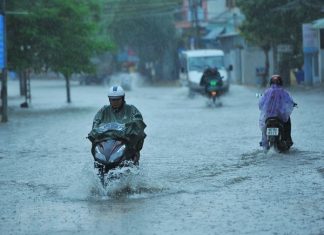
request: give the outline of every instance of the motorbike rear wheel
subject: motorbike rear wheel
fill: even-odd
[[[291,147],[284,142],[285,141],[279,141],[277,138],[273,140],[269,140],[268,143],[269,148],[267,149],[274,148],[275,151],[279,153],[283,153],[287,152],[290,148]]]

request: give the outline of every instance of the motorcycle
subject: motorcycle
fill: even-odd
[[[99,135],[103,136],[103,138],[99,138],[99,140],[91,142],[93,143],[91,150],[92,155],[94,159],[94,167],[97,171],[97,174],[103,186],[106,186],[105,180],[107,175],[109,171],[118,167],[122,167],[136,165],[133,158],[132,154],[128,151],[126,143],[126,139],[123,138],[125,130],[125,124],[122,124],[113,122],[111,123],[107,123],[102,125],[96,130]]]
[[[287,134],[285,134],[285,126],[283,122],[277,117],[270,117],[265,121],[266,135],[268,145],[268,149],[273,148],[278,152],[287,152],[290,148],[292,146],[292,142],[288,140]],[[297,107],[297,103],[294,103],[293,107]]]
[[[222,78],[218,79],[214,79],[209,81],[205,88],[205,91],[209,101],[208,103],[210,107],[212,105],[217,106],[221,106],[222,104],[219,99],[219,98],[224,91],[223,89],[223,85]]]
[[[285,152],[289,150],[291,146],[286,140],[284,136],[284,125],[280,119],[276,117],[272,117],[267,119],[265,123],[266,125],[266,136],[268,144],[269,149],[273,148],[278,152]]]

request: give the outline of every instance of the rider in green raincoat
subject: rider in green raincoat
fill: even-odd
[[[106,123],[116,122],[121,124],[125,124],[125,128],[123,131],[113,134],[127,141],[127,147],[129,152],[135,155],[136,160],[138,161],[140,155],[139,153],[143,146],[146,135],[144,131],[146,124],[144,123],[142,115],[139,111],[135,106],[126,104],[125,99],[125,93],[121,86],[113,86],[109,89],[108,96],[110,105],[106,105],[101,108],[94,117],[92,129],[88,136],[89,140],[93,142],[99,142],[107,138],[111,133],[100,133],[100,127]]]

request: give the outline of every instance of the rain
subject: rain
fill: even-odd
[[[293,146],[285,153],[272,149],[265,151],[259,144],[261,137],[258,103],[261,95],[270,84],[263,86],[259,72],[253,64],[250,81],[228,53],[224,57],[224,76],[228,76],[229,88],[216,99],[222,105],[211,105],[210,100],[204,93],[193,93],[189,82],[178,75],[183,72],[176,45],[170,42],[156,48],[153,42],[144,49],[139,39],[133,46],[115,49],[116,54],[106,53],[90,60],[96,69],[96,73],[84,72],[66,74],[52,71],[30,72],[27,77],[30,95],[21,92],[21,78],[11,70],[7,82],[8,121],[0,123],[0,234],[212,234],[304,234],[315,235],[324,234],[324,108],[324,91],[321,73],[312,80],[308,80],[306,67],[304,80],[300,85],[295,76],[288,76],[290,84],[285,87],[297,104],[291,115]],[[126,104],[134,105],[141,113],[146,126],[146,134],[139,164],[112,169],[105,176],[105,185],[100,181],[91,150],[92,144],[87,137],[92,128],[93,120],[99,109],[110,103],[106,93],[113,84],[124,87]],[[175,5],[168,2],[158,16],[164,16]],[[156,49],[157,55],[142,56],[146,49],[150,51]],[[257,61],[260,69],[264,64],[264,54],[260,51],[263,57]],[[137,17],[129,27],[133,27],[143,17]],[[243,58],[248,69],[250,56]],[[122,31],[114,34],[121,37],[128,31]],[[119,12],[114,4],[109,10]],[[270,72],[275,72],[275,66],[271,63]],[[162,29],[156,37],[165,36]],[[143,28],[136,28],[136,33],[140,33]],[[243,77],[238,76],[240,69]],[[131,43],[126,39],[122,43]],[[293,7],[292,2],[287,8]],[[155,12],[148,16],[153,17]]]
[[[127,103],[134,104],[140,109],[147,124],[147,135],[138,168],[116,170],[113,174],[126,173],[103,189],[93,167],[93,159],[90,152],[90,142],[85,138],[90,130],[95,112],[107,102],[106,93],[109,86],[86,86],[72,85],[74,101],[72,105],[64,105],[64,81],[32,81],[34,95],[31,109],[25,110],[20,109],[17,81],[9,82],[11,122],[1,126],[1,199],[1,234],[38,234],[42,233],[57,234],[103,234],[107,232],[118,234],[132,233],[137,234],[195,234],[203,232],[207,234],[268,234],[276,231],[280,234],[319,234],[323,229],[323,153],[323,128],[320,118],[314,119],[315,112],[319,118],[324,115],[320,108],[324,98],[322,90],[296,91],[292,93],[299,106],[292,114],[292,133],[294,145],[286,155],[271,151],[265,154],[258,145],[261,135],[258,125],[257,89],[233,85],[230,92],[222,97],[223,107],[212,108],[207,106],[205,97],[188,98],[186,86],[164,87],[136,86],[126,94]]]

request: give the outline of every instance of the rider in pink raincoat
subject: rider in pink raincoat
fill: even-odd
[[[291,125],[290,116],[296,103],[294,102],[292,98],[286,90],[284,90],[283,86],[282,78],[278,75],[273,75],[270,80],[270,86],[264,93],[261,98],[259,102],[259,108],[261,112],[259,120],[259,125],[262,132],[262,140],[261,144],[264,148],[268,148],[268,144],[266,139],[265,126],[265,122],[268,118],[273,117],[277,117],[283,122],[284,126],[284,135],[286,138],[287,144],[291,146],[293,144],[291,136]]]

